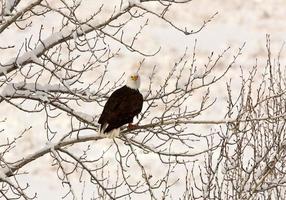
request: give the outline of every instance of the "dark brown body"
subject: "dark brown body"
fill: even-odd
[[[105,128],[104,133],[110,132],[112,130],[120,127],[126,124],[131,123],[133,122],[133,118],[139,114],[141,112],[143,104],[143,96],[138,90],[132,89],[126,86],[123,86],[112,93],[105,105],[102,113],[99,119],[99,124],[101,124],[100,130],[101,132],[103,128]],[[107,124],[109,125],[106,128],[103,126]]]

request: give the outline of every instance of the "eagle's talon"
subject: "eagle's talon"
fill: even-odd
[[[132,130],[138,127],[138,125],[136,125],[129,123],[127,128],[128,130]]]

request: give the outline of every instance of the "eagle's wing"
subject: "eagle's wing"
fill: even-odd
[[[133,95],[132,96],[132,102],[130,102],[129,109],[129,113],[130,111],[131,115],[136,116],[141,112],[143,105],[143,98],[142,94],[138,92],[139,93],[137,93]]]
[[[121,91],[124,89],[122,88],[119,89],[113,92],[107,101],[105,105],[102,113],[100,117],[98,122],[101,124],[103,124],[110,120],[112,113],[114,113],[116,111],[120,104],[122,100],[123,97],[124,99],[124,95]]]

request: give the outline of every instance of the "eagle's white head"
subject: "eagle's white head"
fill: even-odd
[[[138,90],[140,86],[140,77],[138,73],[134,73],[130,74],[127,78],[126,86],[132,89],[134,89]]]

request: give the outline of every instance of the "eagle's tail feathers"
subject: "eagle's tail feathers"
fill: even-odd
[[[104,125],[103,123],[100,127],[99,131],[99,135],[101,135],[101,137],[104,133],[104,132],[108,126],[110,124],[106,123]]]
[[[118,136],[119,136],[120,132],[120,128],[113,129],[107,132],[104,131],[108,128],[108,125],[110,124],[106,123],[102,125],[101,125],[99,133],[99,136],[108,138],[112,139]]]
[[[117,129],[112,129],[112,130],[104,134],[106,134],[106,137],[110,138],[111,139],[112,139],[119,136],[120,134],[120,128],[115,128]]]

